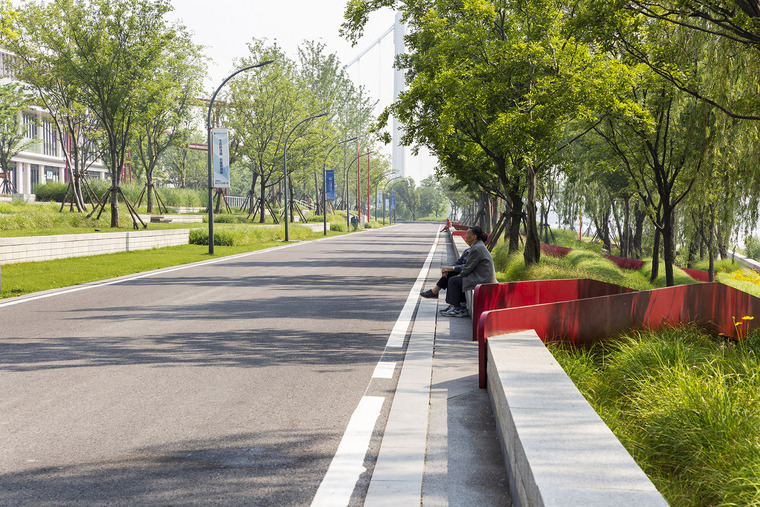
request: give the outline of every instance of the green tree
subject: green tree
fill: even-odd
[[[155,80],[167,50],[177,36],[178,27],[169,26],[164,17],[171,7],[166,0],[55,0],[40,6],[34,26],[18,22],[10,35],[16,47],[25,47],[31,55],[36,50],[55,59],[55,66],[51,68],[42,67],[39,72],[54,72],[56,81],[63,83],[77,91],[78,102],[88,109],[98,120],[105,163],[111,173],[111,187],[101,201],[103,208],[110,195],[111,227],[119,227],[119,195],[123,198],[131,214],[134,228],[140,219],[121,191],[120,183],[135,125],[162,93]],[[37,65],[36,61],[30,60],[27,65]]]
[[[205,74],[205,66],[201,58],[201,48],[192,43],[189,33],[179,29],[175,38],[171,39],[163,54],[164,60],[157,68],[150,85],[156,88],[156,93],[152,93],[153,100],[149,103],[136,125],[133,143],[145,176],[145,185],[138,199],[138,207],[145,194],[147,203],[147,212],[152,214],[155,197],[161,210],[161,201],[154,184],[154,172],[162,155],[168,148],[185,145],[190,137],[198,120],[197,113],[199,109],[196,98],[201,95],[202,79]]]
[[[241,60],[240,66],[253,65],[258,62],[273,59],[276,63],[241,75],[228,85],[227,101],[229,105],[227,111],[229,124],[232,130],[231,147],[241,164],[248,165],[253,175],[250,192],[252,212],[256,193],[256,185],[259,185],[259,201],[262,205],[267,199],[267,188],[282,181],[284,143],[292,128],[305,117],[304,94],[299,84],[295,62],[289,59],[277,44],[267,45],[266,41],[254,39],[248,46],[251,54]],[[298,165],[302,146],[295,142],[306,130],[302,128],[290,138],[288,149],[289,166]],[[263,223],[265,218],[262,212],[259,219]]]
[[[15,193],[15,188],[10,177],[11,161],[19,152],[26,149],[36,141],[25,138],[25,133],[22,128],[21,117],[22,111],[32,103],[31,97],[17,84],[11,83],[0,86],[0,171],[2,175],[2,182],[0,186],[0,193]]]
[[[500,194],[511,202],[510,216],[516,219],[524,189],[526,195],[527,232],[525,260],[529,265],[540,259],[540,241],[536,224],[537,179],[555,160],[560,149],[564,124],[571,116],[594,120],[591,108],[610,107],[618,102],[615,97],[621,68],[609,59],[596,55],[564,29],[562,13],[565,7],[561,2],[548,0],[539,2],[420,0],[395,1],[374,0],[349,2],[343,32],[352,37],[359,34],[369,12],[384,6],[399,7],[412,30],[406,41],[411,52],[399,62],[406,69],[409,88],[389,110],[404,123],[406,130],[405,143],[422,143],[438,156],[444,171],[459,178],[478,182],[484,189]],[[519,220],[513,220],[511,247],[516,247],[515,224],[519,227]]]
[[[445,216],[448,207],[442,189],[440,185],[433,175],[422,180],[419,190],[420,196],[420,216],[441,217]]]

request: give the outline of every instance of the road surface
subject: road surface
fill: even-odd
[[[370,444],[367,463],[371,466],[398,373],[392,364],[402,358],[402,350],[386,350],[386,343],[435,240],[437,224],[403,224],[389,228],[304,243],[121,279],[117,283],[97,284],[0,301],[0,505],[308,505],[315,496],[359,402],[367,396],[385,398]],[[366,472],[357,483],[352,503],[359,503],[368,479]],[[373,378],[379,362],[391,367],[392,378]]]

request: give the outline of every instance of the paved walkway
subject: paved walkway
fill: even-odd
[[[507,479],[487,392],[478,388],[477,367],[477,343],[471,340],[471,319],[441,317],[436,310],[445,306],[442,293],[440,300],[420,300],[399,382],[364,505],[452,505],[511,506]],[[450,242],[441,240],[424,287],[432,287],[440,274],[440,266],[452,263],[455,257]]]

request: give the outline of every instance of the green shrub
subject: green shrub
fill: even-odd
[[[35,185],[34,192],[37,201],[46,202],[63,202],[69,185],[64,183],[51,182],[45,184]]]
[[[754,236],[749,236],[745,238],[745,252],[747,257],[757,260],[760,260],[760,239]]]
[[[727,259],[714,260],[714,273],[725,272],[731,272],[743,269],[743,266],[737,262],[729,258]],[[709,267],[709,260],[705,259],[697,262],[693,264],[693,269],[707,271]]]
[[[330,230],[332,231],[343,232],[347,232],[348,228],[345,222],[331,222],[330,225]]]
[[[214,244],[225,246],[240,246],[251,245],[265,242],[280,241],[284,240],[284,226],[276,227],[260,227],[249,225],[223,225],[214,229]],[[289,225],[289,240],[299,240],[311,238],[314,234],[310,228],[302,225],[293,224]],[[208,245],[208,228],[203,228],[191,229],[189,241],[191,244]]]
[[[223,214],[219,214],[214,216],[214,223],[229,223],[233,224],[238,223],[250,223],[250,219],[247,218],[247,215]]]

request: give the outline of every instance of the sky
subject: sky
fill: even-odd
[[[248,54],[246,43],[253,38],[264,38],[271,42],[276,41],[292,59],[297,58],[297,46],[306,39],[324,42],[328,52],[337,54],[343,64],[347,64],[376,42],[394,23],[395,13],[388,8],[372,14],[365,30],[365,34],[354,47],[339,35],[345,7],[345,0],[272,0],[268,1],[216,0],[170,0],[175,10],[168,15],[173,20],[181,21],[191,32],[196,43],[205,47],[205,53],[210,59],[208,64],[209,78],[206,83],[209,96],[223,80],[236,69],[235,60]],[[358,61],[348,68],[349,75],[356,83],[365,87],[370,95],[379,101],[377,112],[393,101],[393,37],[391,33]],[[433,172],[435,160],[427,155],[412,157],[407,149],[407,176],[411,176],[418,183]],[[385,152],[390,155],[390,145]]]

